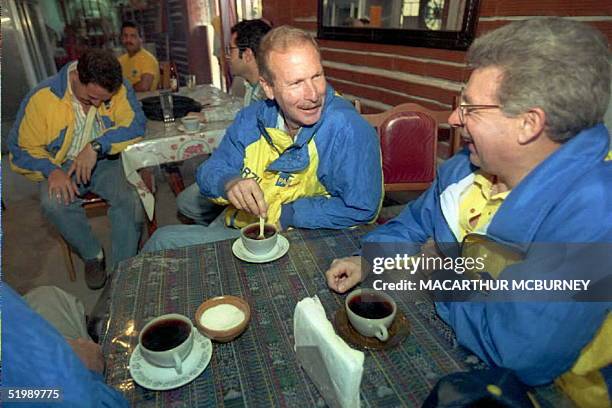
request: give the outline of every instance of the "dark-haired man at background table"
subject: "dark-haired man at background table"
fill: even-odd
[[[271,28],[264,20],[244,20],[233,26],[231,30],[231,40],[225,54],[229,65],[231,74],[236,77],[245,78],[246,91],[243,102],[244,107],[261,100],[265,100],[265,95],[259,81],[260,76],[256,58],[260,42],[265,35]],[[196,223],[202,225],[207,225],[215,219],[223,210],[223,206],[217,205],[201,195],[199,186],[195,182],[177,196],[177,208],[180,213]],[[201,113],[189,114],[195,116],[206,122],[226,120],[233,120],[236,113],[233,109],[229,108],[224,110],[217,109],[209,110],[204,109]]]

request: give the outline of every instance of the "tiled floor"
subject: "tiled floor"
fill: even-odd
[[[101,292],[88,289],[84,280],[84,265],[78,256],[73,256],[77,277],[76,283],[70,281],[64,255],[62,253],[58,234],[44,218],[40,210],[37,184],[10,170],[8,156],[3,155],[1,160],[2,174],[2,197],[5,208],[2,214],[2,280],[10,285],[22,294],[37,286],[46,285],[55,285],[76,296],[82,300],[87,311],[91,310]],[[160,225],[178,223],[174,196],[161,176],[156,195],[157,199],[157,218]],[[110,253],[110,223],[105,215],[89,218],[94,232],[101,241],[107,253]]]
[[[100,295],[101,290],[93,291],[87,288],[84,279],[83,263],[77,255],[73,256],[77,277],[76,282],[71,282],[60,245],[59,236],[52,226],[44,219],[40,211],[37,184],[9,170],[8,156],[3,155],[1,161],[2,175],[2,198],[6,207],[2,214],[2,280],[10,285],[22,294],[37,286],[44,285],[55,285],[80,298],[89,313]],[[156,197],[156,217],[159,225],[177,224],[175,199],[166,182],[162,171],[156,169],[157,188]],[[110,223],[105,215],[89,219],[94,232],[101,241],[107,253],[110,251]],[[186,186],[193,182],[193,175],[200,158],[183,164],[181,168]],[[389,218],[399,212],[400,207],[384,208],[384,217]],[[396,201],[405,202],[409,196],[400,194],[393,197]]]

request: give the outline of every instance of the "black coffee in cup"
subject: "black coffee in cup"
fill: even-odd
[[[180,345],[187,339],[191,332],[191,328],[190,324],[183,320],[170,318],[158,321],[146,329],[142,336],[142,346],[151,351],[165,351],[170,350]]]
[[[357,315],[369,319],[381,319],[393,314],[393,306],[387,299],[371,294],[359,294],[350,299],[348,305],[351,311]]]
[[[254,225],[245,229],[244,232],[245,236],[251,239],[256,240],[266,239],[271,237],[276,233],[276,229],[270,225],[264,225],[264,238],[260,238],[259,233],[260,235],[260,229],[258,225]]]

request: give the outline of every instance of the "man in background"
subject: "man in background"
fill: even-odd
[[[231,73],[235,77],[242,77],[245,81],[246,92],[243,103],[243,108],[254,102],[265,99],[264,93],[259,81],[260,74],[257,65],[256,57],[261,40],[271,28],[266,22],[258,19],[241,21],[232,27],[230,45],[226,47],[225,54],[229,64]],[[222,211],[223,207],[215,204],[203,197],[197,184],[193,183],[177,196],[177,206],[179,213],[185,216],[197,224],[207,225],[215,219]],[[200,113],[190,114],[198,116],[204,122],[227,120],[232,120],[237,112],[231,109],[221,111],[216,109],[208,111],[204,110]]]
[[[123,76],[129,81],[136,92],[142,92],[157,90],[160,74],[158,61],[152,54],[142,47],[142,40],[139,27],[134,22],[124,22],[121,31],[121,43],[127,52],[119,57],[119,61],[121,65]]]

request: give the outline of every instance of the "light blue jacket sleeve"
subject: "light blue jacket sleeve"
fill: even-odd
[[[58,331],[39,315],[32,310],[9,286],[3,283],[0,291],[2,306],[2,387],[41,389],[57,389],[61,392],[62,401],[49,405],[61,407],[129,407],[128,403],[118,391],[105,384],[102,376],[87,369]],[[2,406],[27,407],[27,403],[8,404],[3,402]],[[40,403],[32,406],[42,406]]]
[[[331,129],[319,130],[314,142],[325,132],[333,147],[320,155],[317,175],[330,196],[301,198],[290,203],[283,205],[280,220],[282,227],[341,229],[373,221],[378,214],[383,192],[380,146],[374,129],[360,118],[356,124],[348,118],[343,125]]]

